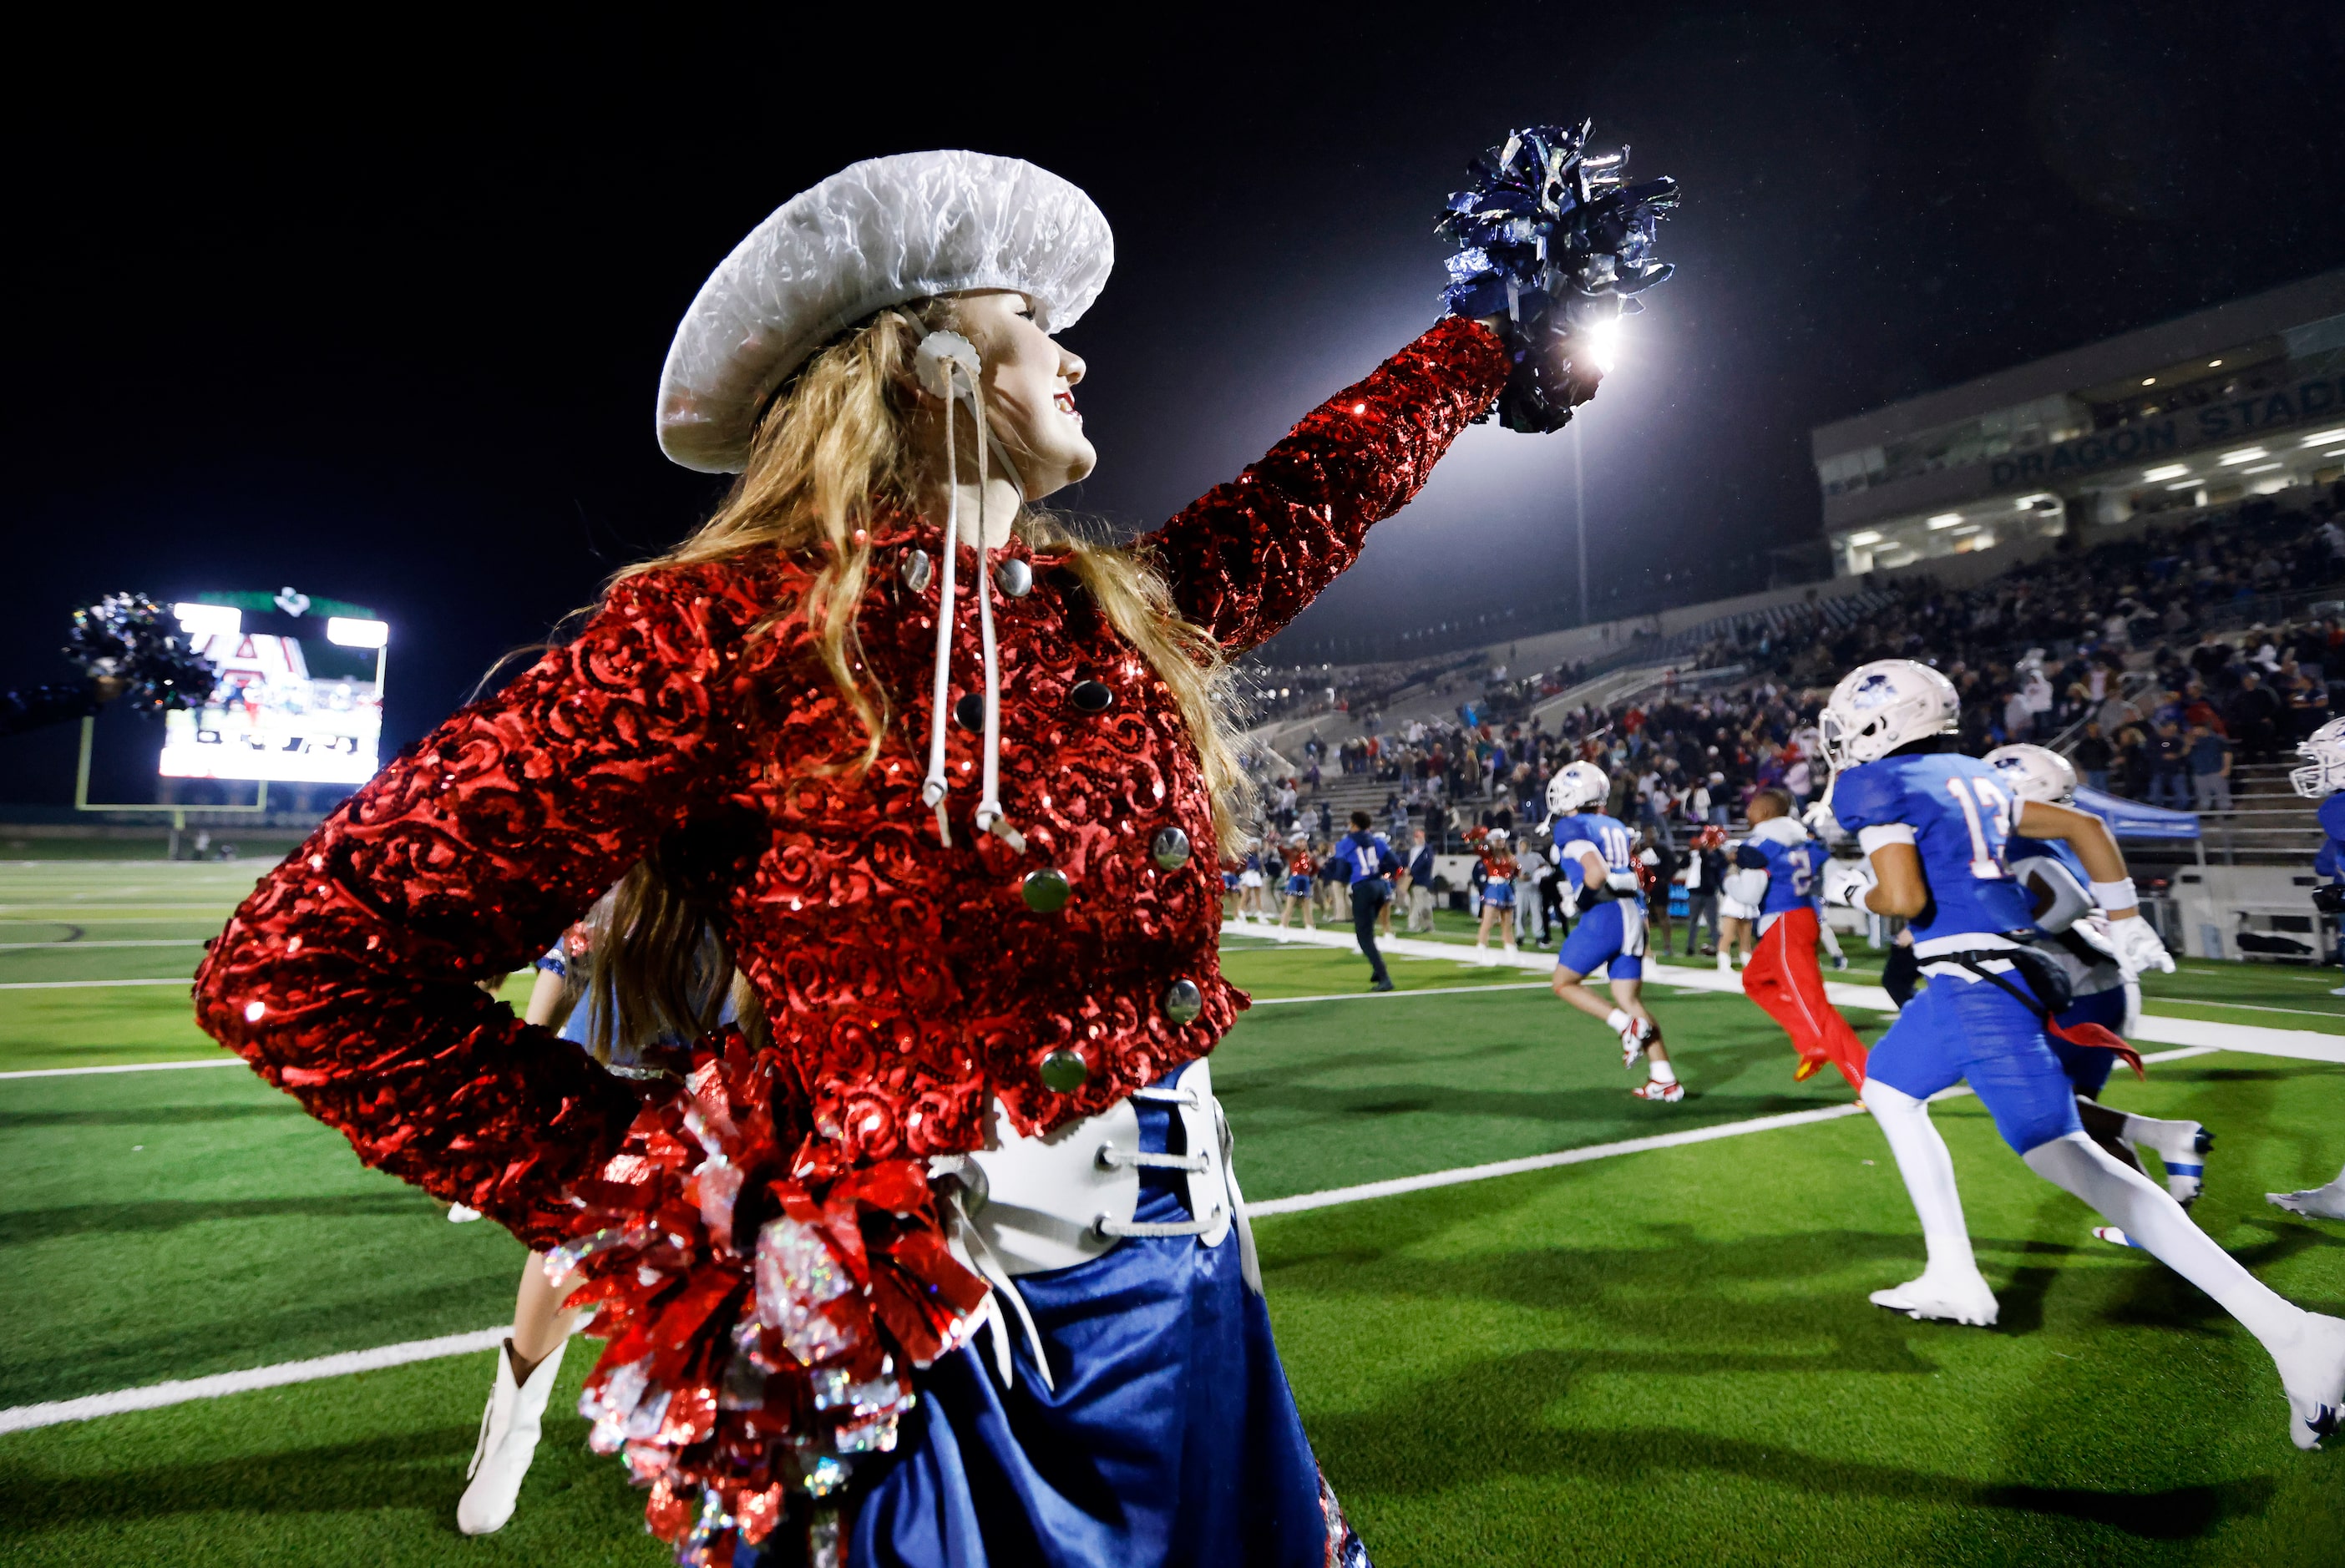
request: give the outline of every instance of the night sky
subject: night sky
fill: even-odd
[[[1821,506],[1805,442],[1812,425],[2345,263],[2344,5],[1863,5],[1347,7],[1265,25],[1270,9],[1162,8],[1104,30],[1089,9],[940,24],[890,8],[884,31],[818,35],[796,19],[726,20],[680,9],[600,30],[234,35],[108,31],[18,53],[13,84],[4,511],[15,611],[0,627],[0,676],[11,684],[62,675],[55,647],[73,604],[102,592],[295,587],[376,607],[393,625],[389,744],[412,740],[460,702],[499,652],[540,638],[622,563],[664,548],[706,511],[718,486],[665,463],[652,439],[653,392],[670,331],[708,269],[787,196],[858,157],[946,145],[1028,157],[1086,187],[1116,227],[1119,263],[1104,296],[1066,339],[1092,368],[1079,396],[1102,464],[1068,503],[1130,528],[1148,525],[1244,465],[1310,407],[1430,324],[1442,276],[1431,222],[1470,155],[1516,125],[1594,116],[1599,144],[1633,143],[1635,174],[1678,176],[1686,201],[1661,238],[1680,275],[1651,296],[1586,424],[1592,596],[1599,617],[1764,587],[1770,550],[1816,541]],[[1287,650],[1508,611],[1528,628],[1566,623],[1575,604],[1568,440],[1483,429],[1468,432],[1424,495],[1287,636]],[[70,790],[71,733],[0,746],[0,799],[57,802]],[[151,735],[113,717],[121,744],[115,789],[151,791]]]

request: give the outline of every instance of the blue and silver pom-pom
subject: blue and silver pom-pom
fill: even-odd
[[[1629,148],[1592,154],[1585,147],[1592,120],[1576,126],[1535,126],[1517,131],[1473,162],[1473,184],[1451,196],[1436,230],[1461,247],[1448,260],[1444,302],[1452,315],[1508,318],[1514,369],[1497,406],[1501,421],[1512,430],[1539,433],[1562,428],[1575,406],[1593,397],[1601,374],[1599,349],[1620,316],[1642,309],[1637,295],[1670,277],[1673,266],[1651,258],[1658,221],[1679,201],[1676,181],[1665,177],[1634,185],[1625,183]]]
[[[198,706],[210,695],[218,679],[215,667],[197,654],[180,631],[176,617],[141,593],[114,593],[76,612],[63,651],[91,677],[114,677],[127,683],[121,700],[135,710],[151,713]]]

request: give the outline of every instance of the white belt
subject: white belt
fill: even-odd
[[[1225,1115],[1212,1091],[1209,1065],[1202,1058],[1183,1068],[1172,1087],[1142,1088],[1102,1112],[1034,1138],[1019,1134],[997,1098],[988,1125],[988,1148],[969,1154],[931,1159],[930,1176],[952,1175],[958,1185],[946,1193],[953,1251],[993,1287],[980,1314],[993,1326],[996,1365],[1006,1385],[1012,1381],[1008,1332],[1000,1304],[1005,1299],[1020,1322],[1046,1389],[1052,1380],[1038,1331],[1013,1280],[1018,1276],[1073,1267],[1104,1255],[1124,1237],[1195,1237],[1208,1249],[1220,1246],[1233,1228],[1238,1233],[1242,1275],[1255,1295],[1263,1291],[1256,1249],[1231,1159],[1232,1138]],[[1135,1219],[1142,1166],[1185,1172],[1190,1221],[1145,1224]],[[1142,1152],[1135,1099],[1172,1106],[1183,1154]]]

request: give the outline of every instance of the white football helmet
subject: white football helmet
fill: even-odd
[[[2296,794],[2308,798],[2320,798],[2345,789],[2345,717],[2330,720],[2313,732],[2297,749],[2299,755],[2309,759],[2308,765],[2293,769],[2289,777]]]
[[[2071,804],[2079,781],[2069,760],[2045,746],[2030,744],[2011,744],[1992,750],[1982,759],[1996,769],[1999,780],[2015,798],[2064,805]]]
[[[1957,730],[1961,703],[1954,686],[1939,672],[1915,661],[1893,659],[1871,662],[1853,671],[1836,686],[1822,713],[1819,726],[1823,753],[1836,772],[1878,759],[1912,742]]]
[[[1558,816],[1602,804],[1609,796],[1609,779],[1603,769],[1585,761],[1571,763],[1552,776],[1547,787],[1546,803],[1550,814]]]

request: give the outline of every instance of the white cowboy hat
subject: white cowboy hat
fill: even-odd
[[[1112,238],[1103,215],[1083,190],[1023,160],[959,150],[897,154],[855,164],[793,197],[752,230],[706,280],[680,323],[662,372],[655,418],[658,439],[665,455],[685,467],[708,472],[736,472],[746,463],[756,422],[777,389],[827,339],[882,309],[924,298],[974,289],[1008,288],[1029,296],[1043,330],[1055,333],[1071,327],[1100,294],[1113,263]]]

